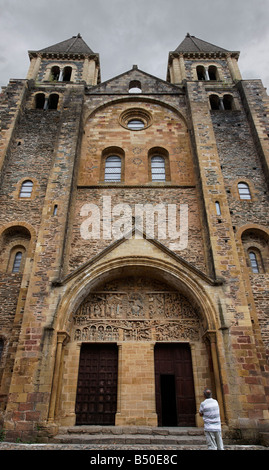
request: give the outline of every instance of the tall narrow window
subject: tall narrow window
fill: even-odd
[[[64,68],[63,73],[62,81],[69,81],[71,80],[72,68],[73,67],[68,66]]]
[[[60,68],[57,66],[53,66],[51,70],[51,80],[56,81],[60,80],[59,79],[60,73]]]
[[[22,258],[22,252],[20,251],[15,254],[15,256],[14,261],[12,269],[12,273],[18,273],[20,271],[20,267]]]
[[[214,66],[209,66],[208,70],[209,80],[217,80],[217,68]]]
[[[38,93],[37,95],[36,93],[35,100],[35,108],[38,109],[44,109],[45,101],[45,95],[42,93]]]
[[[58,105],[59,96],[60,95],[53,93],[49,96],[48,103],[48,109],[52,109],[56,110]]]
[[[232,110],[233,108],[233,97],[230,95],[224,95],[223,100],[223,106],[225,110]]]
[[[216,210],[216,214],[219,216],[221,216],[221,210],[219,202],[216,201],[215,204]]]
[[[161,156],[153,156],[151,159],[151,167],[152,181],[155,182],[159,182],[164,181],[166,180],[165,173],[165,159]]]
[[[249,200],[251,199],[251,196],[248,184],[244,183],[238,183],[238,190],[240,199]]]
[[[202,66],[197,66],[196,70],[197,74],[198,81],[199,80],[206,80],[206,71],[204,67]]]
[[[105,182],[121,182],[121,158],[117,156],[110,156],[106,158],[105,169]]]
[[[22,184],[20,192],[19,197],[24,198],[30,198],[32,193],[33,186],[33,182],[29,180],[28,181],[24,181]]]
[[[215,95],[210,95],[209,99],[210,101],[211,109],[214,110],[219,110],[221,107],[220,100],[219,96]]]
[[[259,268],[257,258],[255,253],[253,252],[249,252],[249,256],[251,268],[253,273],[259,273]]]

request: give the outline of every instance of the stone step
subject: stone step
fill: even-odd
[[[195,446],[206,445],[203,429],[195,428],[163,428],[139,427],[135,426],[129,427],[101,426],[74,426],[76,427],[60,428],[59,433],[49,441],[53,443],[65,444],[109,444],[128,445],[132,446],[137,444],[142,445],[188,445]]]
[[[94,425],[90,426],[86,425],[82,426],[60,427],[58,432],[61,434],[111,434],[115,435],[126,434],[137,434],[160,435],[182,435],[199,436],[204,435],[203,428],[189,427],[159,427],[137,426],[102,426]]]
[[[68,435],[56,435],[51,441],[52,443],[65,444],[90,444],[94,445],[99,444],[109,444],[128,445],[132,446],[137,445],[165,445],[163,446],[172,445],[185,445],[198,446],[205,445],[205,441],[202,437],[196,436],[152,436],[135,434],[129,435],[88,435],[70,434]]]

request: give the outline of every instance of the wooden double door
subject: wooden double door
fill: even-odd
[[[118,352],[117,345],[113,344],[82,344],[80,358],[76,403],[76,425],[115,425],[115,415],[117,408],[117,387],[118,365]]]
[[[80,358],[76,403],[76,425],[114,425],[117,408],[118,357],[118,349],[116,344],[82,344]],[[166,344],[160,343],[155,346],[154,355],[155,369],[156,408],[159,426],[195,426],[195,414],[196,410],[191,355],[189,345],[184,343]]]
[[[195,418],[196,410],[194,388],[191,354],[189,345],[184,343],[171,344],[164,344],[160,343],[155,346],[155,373],[156,407],[158,418],[158,426],[180,426],[182,427],[195,426]]]

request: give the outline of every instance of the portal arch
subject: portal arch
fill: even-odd
[[[70,326],[72,317],[86,297],[90,294],[102,283],[122,277],[131,272],[134,275],[150,276],[153,279],[166,282],[177,291],[189,298],[193,305],[197,308],[205,331],[210,330],[210,331],[218,329],[216,309],[206,291],[206,285],[208,281],[199,279],[197,275],[181,268],[180,270],[172,264],[170,265],[164,260],[149,259],[141,257],[139,260],[132,257],[123,257],[125,258],[116,259],[109,262],[99,263],[94,269],[90,265],[75,276],[77,281],[73,280],[66,292],[61,301],[57,317],[59,324],[54,326],[58,330],[64,330],[70,332]]]
[[[87,344],[112,344],[117,345],[119,357],[118,401],[116,417],[116,425],[127,425],[142,417],[129,416],[131,393],[142,403],[143,388],[148,387],[148,402],[145,406],[147,410],[142,422],[146,425],[157,425],[155,406],[154,345],[159,343],[188,344],[191,349],[197,406],[201,398],[199,390],[203,390],[206,373],[210,384],[209,362],[214,363],[214,385],[221,408],[223,408],[216,348],[218,323],[215,307],[207,292],[209,285],[213,286],[214,282],[182,261],[175,263],[163,259],[129,256],[112,258],[108,259],[96,259],[84,266],[64,280],[65,290],[54,325],[57,332],[56,363],[54,368],[57,372],[53,378],[53,395],[51,400],[50,417],[52,421],[57,417],[63,425],[73,425],[76,421],[76,396],[81,346]],[[131,373],[139,375],[135,390],[128,385],[128,360],[132,368],[135,363],[136,351],[142,354],[138,368]],[[145,366],[148,371],[145,384],[141,377]],[[65,395],[66,401],[58,398]],[[211,350],[208,356],[208,343]]]

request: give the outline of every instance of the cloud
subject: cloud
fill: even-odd
[[[147,72],[165,79],[168,54],[170,50],[175,50],[184,38],[187,32],[202,39],[227,49],[242,51],[239,64],[244,79],[250,74],[254,78],[262,78],[269,87],[268,70],[268,55],[263,55],[269,46],[269,4],[261,0],[203,0],[138,0],[131,2],[124,0],[30,0],[0,0],[1,15],[0,22],[1,55],[0,60],[0,85],[6,85],[10,78],[25,78],[29,67],[28,50],[38,50],[80,33],[91,49],[100,54],[102,80],[104,81],[130,69],[134,63]]]

